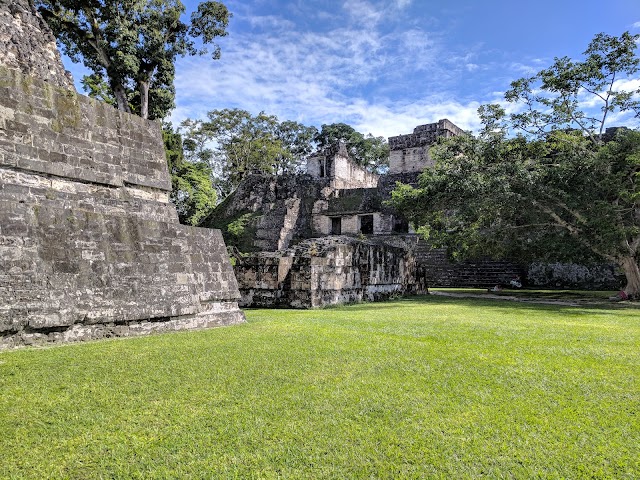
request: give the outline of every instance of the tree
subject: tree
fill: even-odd
[[[178,56],[202,54],[206,53],[206,48],[196,48],[196,39],[200,39],[203,45],[213,45],[213,58],[219,58],[220,49],[213,41],[218,37],[225,36],[230,14],[222,3],[213,1],[200,2],[188,25],[179,19],[185,8],[180,0],[122,0],[111,2],[104,0],[34,0],[38,10],[54,32],[65,54],[75,62],[83,62],[85,66],[94,72],[88,82],[102,92],[104,88],[98,80],[103,79],[118,109],[138,114],[144,118],[163,119],[174,106],[175,91],[173,84],[175,72],[175,61]]]
[[[574,61],[567,57],[556,58],[552,66],[539,72],[535,75],[514,81],[505,95],[506,101],[519,103],[524,106],[524,111],[510,115],[510,121],[513,128],[530,135],[539,137],[550,131],[571,128],[579,129],[596,144],[601,143],[607,121],[611,113],[628,111],[640,116],[640,103],[636,96],[640,90],[626,90],[621,88],[621,81],[632,77],[638,71],[640,60],[636,55],[637,42],[640,36],[625,32],[619,38],[602,33],[595,36],[584,53],[585,57],[582,61]],[[600,108],[587,108],[592,103]]]
[[[522,102],[526,110],[509,116],[497,105],[483,106],[479,111],[484,127],[478,137],[466,135],[441,142],[431,150],[437,164],[421,175],[419,187],[399,186],[393,193],[392,203],[420,228],[435,246],[447,246],[454,257],[463,258],[490,254],[494,257],[543,260],[606,261],[617,264],[624,271],[627,281],[624,291],[631,297],[640,297],[640,271],[638,264],[640,241],[640,132],[627,129],[606,132],[606,120],[612,111],[639,113],[634,93],[620,89],[615,81],[636,73],[639,60],[635,57],[635,37],[624,33],[619,39],[600,34],[590,44],[583,61],[557,59],[552,67],[531,78],[514,81],[506,100]],[[583,106],[592,104],[587,96],[602,103],[597,115]],[[512,128],[519,134],[508,135]]]
[[[175,204],[179,219],[182,224],[196,225],[215,208],[217,199],[216,192],[212,184],[212,177],[211,170],[207,163],[200,161],[192,162],[185,159],[183,155],[182,139],[179,133],[173,131],[171,125],[165,125],[163,129],[163,137],[172,184],[171,201]]]
[[[370,134],[365,135],[357,131],[352,127],[343,123],[336,123],[328,125],[324,124],[315,139],[320,149],[324,149],[333,145],[340,141],[345,142],[348,151],[352,159],[358,164],[373,172],[381,173],[385,171],[388,166],[389,152],[389,147],[384,137],[375,137]]]
[[[216,178],[216,188],[221,197],[229,195],[247,175],[254,173],[279,174],[294,173],[299,170],[304,159],[313,149],[313,139],[318,131],[313,127],[307,127],[296,122],[288,121],[280,122],[276,116],[266,114],[262,112],[255,116],[247,111],[238,109],[211,110],[206,121],[186,120],[181,126],[185,139],[185,152],[188,158],[209,162]]]

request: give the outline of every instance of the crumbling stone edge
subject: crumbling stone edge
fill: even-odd
[[[237,302],[233,301],[227,302],[211,302],[209,310],[195,314],[172,317],[160,317],[148,319],[115,321],[107,323],[91,324],[80,323],[68,326],[60,326],[34,329],[30,328],[25,328],[19,331],[0,332],[0,351],[23,347],[38,346],[59,345],[63,343],[99,340],[118,337],[134,337],[167,332],[206,329],[216,327],[241,324],[246,322],[243,311],[237,309]]]

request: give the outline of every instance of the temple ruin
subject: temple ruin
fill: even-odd
[[[384,299],[396,295],[425,293],[428,285],[492,285],[521,273],[519,267],[506,262],[473,262],[457,265],[449,264],[444,250],[432,248],[413,232],[407,220],[385,204],[397,182],[416,184],[420,172],[430,164],[429,148],[438,138],[461,134],[462,130],[446,119],[435,123],[416,127],[414,134],[390,138],[392,166],[387,174],[379,175],[366,171],[351,159],[344,144],[338,144],[308,158],[305,174],[279,176],[251,175],[202,224],[224,230],[233,222],[244,221],[242,233],[234,235],[227,233],[227,241],[244,254],[237,255],[235,270],[241,294],[241,305],[269,307],[289,306],[307,308],[355,301]]]
[[[170,182],[159,124],[118,111],[112,107],[76,93],[57,52],[54,37],[28,0],[0,0],[0,349],[14,346],[142,334],[164,331],[227,325],[245,321],[238,305],[239,291],[220,231],[179,225],[174,206],[169,202]]]
[[[390,170],[382,176],[369,172],[351,160],[344,144],[335,145],[308,158],[305,174],[279,176],[251,175],[204,221],[203,225],[221,229],[237,251],[235,269],[244,306],[309,308],[327,305],[426,292],[428,286],[460,287],[487,287],[507,283],[515,277],[527,278],[530,285],[542,287],[592,286],[615,288],[619,280],[612,266],[545,265],[541,264],[525,265],[486,258],[473,261],[451,262],[444,248],[433,248],[413,231],[408,221],[386,204],[397,182],[416,185],[421,171],[434,164],[428,150],[438,139],[463,134],[462,130],[446,118],[434,123],[417,126],[413,133],[389,138],[390,152]],[[229,232],[228,225],[239,222],[242,228]]]

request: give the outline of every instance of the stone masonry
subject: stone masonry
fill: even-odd
[[[50,34],[26,0],[8,2],[0,0],[0,349],[19,345],[144,334],[153,332],[234,324],[245,320],[237,304],[239,291],[220,231],[181,226],[168,196],[171,187],[159,124],[117,111],[109,106],[80,95],[71,89]]]
[[[57,86],[73,89],[73,80],[63,67],[56,45],[55,38],[41,17],[34,12],[29,0],[0,0],[0,64],[6,67],[20,70],[27,75],[43,80]]]
[[[448,120],[442,119],[435,123],[428,124],[417,126],[412,134],[402,135],[389,138],[390,155],[389,160],[389,174],[397,174],[411,172],[421,172],[425,167],[432,166],[433,162],[429,154],[429,149],[440,137],[447,138],[465,133],[464,131]]]
[[[392,296],[426,292],[426,285],[416,280],[416,261],[407,249],[390,245],[372,238],[364,240],[346,236],[338,236],[305,240],[290,248],[273,252],[263,252],[252,254],[239,261],[235,268],[242,295],[241,304],[254,307],[310,308],[336,304],[387,299]]]

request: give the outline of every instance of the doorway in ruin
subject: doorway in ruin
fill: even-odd
[[[373,234],[373,215],[361,215],[360,217],[359,215],[360,225],[360,233],[365,234]]]
[[[409,231],[409,225],[408,221],[403,218],[394,217],[393,229],[393,233],[408,233]]]
[[[332,217],[331,220],[331,234],[334,235],[341,235],[341,217]]]

